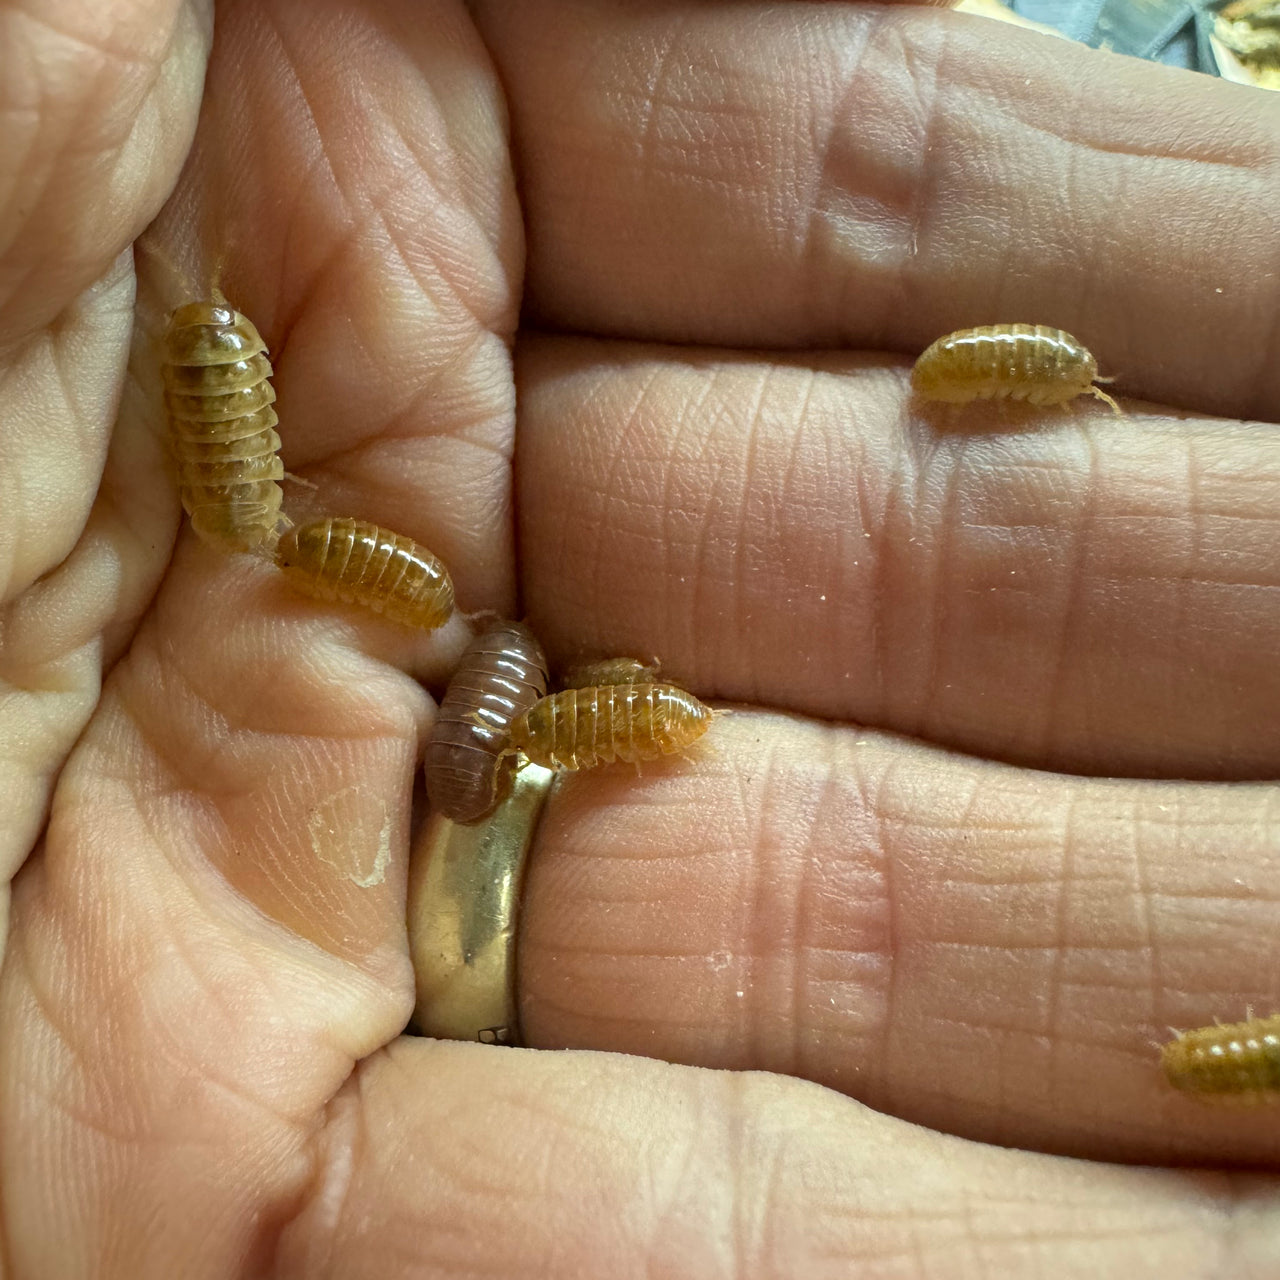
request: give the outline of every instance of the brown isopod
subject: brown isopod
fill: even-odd
[[[1262,1103],[1280,1100],[1280,1014],[1239,1023],[1204,1027],[1181,1033],[1162,1047],[1162,1064],[1165,1076],[1175,1088],[1195,1095],[1205,1102]]]
[[[453,585],[441,561],[411,540],[370,522],[347,518],[324,518],[285,532],[276,549],[276,563],[296,589],[313,598],[362,606],[404,625],[428,631],[442,626],[454,611]]]
[[[425,776],[428,795],[433,808],[456,823],[474,823],[486,817],[502,798],[515,762],[501,756],[508,745],[511,722],[528,710],[547,692],[547,662],[540,642],[523,623],[499,622],[474,639],[464,652],[446,690],[425,752]]]
[[[715,713],[689,693],[672,685],[652,683],[571,688],[543,698],[511,724],[511,751],[521,750],[530,760],[545,767],[575,770],[618,761],[636,763],[683,751],[706,732]]]
[[[582,688],[599,685],[646,684],[656,682],[659,672],[659,665],[656,660],[648,663],[636,658],[619,657],[576,663],[565,669],[561,683],[563,688]]]
[[[960,330],[937,340],[923,352],[914,365],[911,378],[913,389],[922,399],[962,404],[978,399],[1005,398],[1028,401],[1031,405],[1061,405],[1087,392],[1106,402],[1119,415],[1118,403],[1093,383],[1099,380],[1096,359],[1078,340],[1061,330],[1041,325],[1007,324]]]
[[[283,466],[277,452],[280,446],[271,377],[272,371],[265,344],[254,325],[215,292],[214,299],[182,305],[171,315],[164,340],[166,401],[182,503],[199,538],[226,553],[271,549],[285,521],[281,514]]]

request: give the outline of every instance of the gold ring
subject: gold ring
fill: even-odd
[[[516,978],[516,923],[525,863],[555,771],[528,763],[516,772],[509,793],[485,822],[464,826],[432,813],[415,845],[410,864],[408,899],[408,934],[417,992],[414,1023],[420,1033],[437,1038],[515,1045],[520,1043]]]

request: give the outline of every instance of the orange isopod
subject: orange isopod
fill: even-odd
[[[529,709],[547,692],[547,663],[541,644],[524,623],[499,622],[475,638],[464,652],[446,690],[425,754],[425,776],[428,795],[433,808],[456,823],[474,823],[486,817],[502,798],[515,762],[504,755],[512,722]]]
[[[1162,1065],[1166,1077],[1175,1088],[1198,1096],[1202,1101],[1248,1103],[1273,1102],[1280,1098],[1280,1014],[1233,1024],[1209,1026],[1181,1033],[1162,1047]]]
[[[533,762],[548,768],[579,769],[620,761],[636,763],[683,751],[706,732],[715,713],[687,692],[669,684],[635,684],[571,688],[543,698],[511,724],[511,751],[520,750]]]
[[[181,499],[198,537],[226,553],[271,549],[285,522],[281,514],[283,466],[277,452],[280,446],[271,377],[272,370],[265,345],[255,326],[216,293],[213,300],[188,303],[172,313],[165,336],[164,378],[172,444],[178,470]]]
[[[411,540],[370,522],[347,518],[325,518],[286,531],[276,548],[276,562],[296,589],[314,598],[363,606],[407,626],[428,630],[438,628],[448,620],[454,609],[454,589],[446,569],[434,555]]]
[[[1062,330],[1041,325],[1007,324],[960,330],[937,340],[920,355],[912,370],[912,388],[922,399],[961,404],[978,399],[1005,398],[1025,400],[1034,405],[1060,405],[1086,392],[1094,395],[1120,414],[1119,405],[1095,384],[1099,373],[1094,356],[1076,339]]]

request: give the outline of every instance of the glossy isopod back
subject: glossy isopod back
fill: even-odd
[[[620,761],[636,763],[683,751],[706,732],[714,713],[689,693],[672,685],[649,683],[568,689],[542,699],[511,725],[511,746],[524,752],[531,761],[549,768],[578,769]]]
[[[347,518],[325,518],[286,531],[276,549],[276,563],[296,589],[313,598],[361,606],[407,626],[429,631],[442,626],[454,611],[454,590],[446,569],[434,555],[411,540],[370,522]]]
[[[937,340],[920,355],[912,369],[912,388],[922,399],[962,404],[978,399],[1005,398],[1024,400],[1034,405],[1061,405],[1081,394],[1090,393],[1120,412],[1117,402],[1093,384],[1099,375],[1095,358],[1077,339],[1059,329],[1039,325],[1007,324],[962,330]]]
[[[660,668],[656,662],[648,663],[636,658],[618,657],[576,663],[566,668],[561,682],[563,688],[583,688],[595,685],[645,684],[656,682]]]
[[[1260,1103],[1280,1100],[1280,1014],[1233,1024],[1208,1026],[1182,1033],[1162,1047],[1162,1064],[1166,1077],[1174,1087],[1212,1102]]]
[[[164,340],[164,379],[172,445],[177,466],[182,503],[199,538],[226,553],[271,549],[284,522],[281,514],[283,466],[277,454],[280,446],[271,377],[272,369],[263,340],[251,321],[221,300],[188,303],[172,313]]]
[[[547,662],[541,645],[530,629],[522,623],[500,622],[475,638],[463,654],[447,688],[425,752],[426,787],[432,807],[456,823],[474,823],[487,816],[503,796],[516,761],[510,756],[501,756],[509,742],[511,724],[547,692]]]

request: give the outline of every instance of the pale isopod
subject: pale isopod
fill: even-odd
[[[551,768],[577,769],[620,761],[636,763],[683,751],[707,731],[714,712],[684,690],[668,684],[632,684],[569,689],[543,698],[511,725],[511,750],[519,749],[535,763]]]
[[[1009,324],[967,329],[945,336],[928,347],[917,360],[912,371],[912,387],[923,399],[962,404],[978,399],[999,398],[1023,399],[1034,405],[1059,405],[1087,392],[1106,402],[1117,414],[1121,412],[1116,402],[1096,385],[1098,374],[1096,359],[1078,340],[1061,330],[1041,325]]]
[[[1255,1103],[1280,1100],[1280,1014],[1239,1023],[1205,1027],[1181,1033],[1162,1047],[1162,1065],[1166,1077],[1173,1086],[1207,1101]]]
[[[637,658],[619,657],[577,663],[565,669],[561,683],[563,688],[583,688],[595,685],[646,684],[655,682],[659,672],[658,662],[647,663]]]
[[[432,807],[457,823],[473,823],[487,816],[501,799],[515,761],[501,756],[508,744],[510,725],[547,692],[547,663],[542,647],[530,629],[522,623],[499,622],[474,639],[464,653],[447,687],[425,754],[426,787]]]
[[[454,610],[454,590],[446,569],[435,556],[409,539],[365,520],[325,518],[291,529],[279,540],[275,561],[296,589],[314,598],[363,606],[407,626],[429,630],[444,625]]]
[[[280,446],[269,362],[265,345],[253,323],[219,298],[182,305],[171,316],[164,340],[166,401],[183,506],[190,516],[193,529],[203,541],[228,553],[271,549],[284,521],[281,514],[283,466],[277,452]]]

